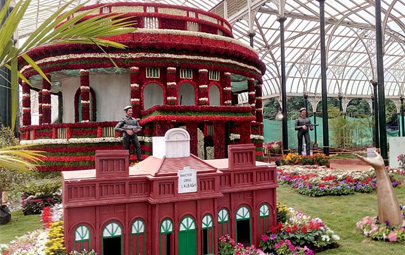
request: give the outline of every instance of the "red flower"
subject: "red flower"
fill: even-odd
[[[262,233],[261,238],[261,239],[264,243],[265,242],[270,238],[266,235],[263,235]]]
[[[301,231],[304,235],[305,234],[309,231],[307,231],[307,226],[305,225],[303,225],[301,229]]]

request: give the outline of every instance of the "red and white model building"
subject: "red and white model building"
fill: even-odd
[[[197,155],[197,147],[200,142],[214,147],[214,158],[225,158],[227,144],[242,143],[253,143],[256,147],[256,157],[261,160],[263,137],[262,96],[262,76],[265,71],[265,66],[253,49],[233,38],[231,26],[228,22],[216,14],[188,7],[148,3],[127,3],[123,2],[83,7],[79,12],[94,9],[86,18],[107,14],[121,14],[132,19],[138,29],[133,33],[107,38],[126,45],[126,49],[107,49],[109,57],[102,53],[96,45],[55,45],[39,47],[28,53],[49,77],[52,84],[43,79],[21,58],[19,65],[20,72],[34,85],[21,84],[23,92],[23,102],[21,136],[22,144],[35,144],[33,148],[46,151],[47,159],[44,166],[40,167],[42,171],[87,169],[94,168],[95,150],[121,149],[121,138],[114,131],[114,126],[124,115],[123,108],[128,105],[132,105],[135,117],[140,119],[143,129],[139,137],[144,158],[151,154],[152,136],[163,135],[170,128],[184,126],[190,134],[192,154]],[[30,96],[34,93],[39,93],[39,125],[31,125],[32,104]],[[236,80],[246,82],[246,87],[241,90],[250,94],[247,106],[238,105],[238,93],[242,93],[234,86]],[[52,108],[51,95],[57,96],[59,101],[58,107]],[[53,111],[58,112],[58,121],[52,122],[51,115]],[[109,58],[110,56],[120,68],[120,73],[115,68]],[[203,132],[205,138],[198,138],[198,129]]]
[[[74,250],[93,249],[99,254],[106,255],[141,254],[166,255],[217,254],[219,237],[228,234],[239,242],[247,246],[253,244],[258,248],[261,234],[265,234],[276,222],[276,168],[267,164],[255,161],[255,146],[251,144],[231,145],[228,148],[229,159],[202,160],[190,153],[190,136],[184,129],[176,128],[168,131],[164,137],[154,138],[154,154],[135,166],[129,167],[128,150],[96,151],[96,169],[88,170],[63,172],[63,193],[65,244],[68,251]]]

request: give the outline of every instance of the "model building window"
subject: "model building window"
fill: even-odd
[[[159,245],[160,255],[166,255],[173,254],[174,252],[174,247],[172,238],[173,234],[173,224],[171,220],[167,219],[162,221],[160,229],[160,234]]]
[[[214,243],[213,224],[213,220],[211,216],[209,215],[205,215],[202,220],[202,229],[201,238],[202,250],[202,254],[214,254]]]
[[[120,225],[114,222],[111,222],[104,227],[102,234],[102,245],[103,255],[116,255],[123,254],[122,251],[123,240],[122,239],[122,229]]]
[[[163,97],[163,91],[162,87],[155,83],[150,83],[145,86],[145,87],[143,91],[143,106],[145,110],[155,105],[163,105],[164,100]]]
[[[212,106],[220,106],[220,100],[221,94],[220,96],[220,91],[217,85],[211,85],[209,88],[209,105]]]
[[[266,234],[266,232],[270,227],[270,221],[269,206],[265,204],[264,204],[260,207],[259,212],[259,236],[263,235],[261,234]]]
[[[141,220],[137,220],[132,224],[131,231],[131,255],[133,254],[135,255],[146,254],[145,251],[145,225],[143,221]]]
[[[251,229],[250,216],[250,212],[248,208],[244,206],[239,208],[236,214],[236,241],[237,243],[241,243],[245,246],[250,246],[251,244]]]
[[[223,236],[227,234],[229,234],[229,215],[227,210],[225,209],[221,209],[218,213],[218,222],[219,232],[219,236]]]
[[[160,78],[160,69],[158,68],[146,68],[146,78]]]
[[[191,79],[193,78],[193,74],[191,69],[180,69],[180,78],[183,79]]]
[[[198,32],[199,30],[199,24],[195,22],[192,22],[188,21],[187,24],[187,30],[190,31]]]
[[[92,87],[91,89],[90,87],[90,94],[89,92],[90,102],[87,102],[88,106],[89,104],[89,115],[90,121],[96,121],[96,115],[97,117],[96,110],[96,106],[97,104],[95,92]],[[81,90],[79,87],[76,91],[75,96],[75,102],[77,105],[77,107],[75,107],[75,122],[81,122],[82,120],[82,109],[81,94]]]
[[[183,83],[179,85],[178,90],[178,95],[179,105],[195,105],[196,100],[195,95],[196,95],[194,86],[193,86],[189,83]]]
[[[179,249],[178,255],[198,254],[197,253],[197,237],[195,221],[191,217],[187,216],[188,217],[183,218],[180,224],[178,236],[178,251]]]
[[[75,233],[74,240],[74,244],[75,250],[79,251],[83,251],[84,249],[89,250],[90,250],[90,232],[88,227],[84,225],[81,225],[76,228]]]
[[[159,27],[159,21],[157,17],[144,17],[144,28],[149,29],[158,29]]]
[[[210,69],[209,74],[209,80],[212,80],[219,81],[219,76],[220,78],[219,71],[211,71]]]

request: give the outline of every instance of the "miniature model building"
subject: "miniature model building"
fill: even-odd
[[[96,45],[66,45],[62,44],[39,47],[27,53],[48,76],[52,85],[35,72],[24,59],[20,59],[19,68],[22,74],[31,81],[32,87],[22,82],[23,102],[21,136],[22,144],[34,144],[33,149],[46,151],[45,165],[39,167],[39,171],[94,169],[95,150],[122,149],[122,140],[114,130],[114,126],[124,115],[123,108],[128,105],[133,106],[134,117],[139,119],[143,129],[139,135],[143,158],[152,154],[152,136],[162,136],[170,128],[185,126],[190,134],[192,154],[197,155],[197,146],[201,143],[215,148],[213,158],[225,158],[227,144],[252,143],[256,146],[256,159],[262,159],[263,129],[262,102],[262,76],[266,69],[254,49],[233,38],[231,26],[227,21],[216,14],[188,7],[149,3],[135,3],[124,2],[100,4],[84,7],[77,13],[82,15],[85,10],[95,9],[85,19],[106,14],[121,14],[132,19],[137,29],[134,33],[106,38],[127,45],[126,49],[107,49],[109,56],[105,55]],[[33,107],[39,107],[39,124],[31,123]],[[249,92],[249,102],[238,102],[238,93]],[[39,105],[30,104],[35,94],[39,97]],[[51,101],[51,95],[60,103],[55,108]],[[120,67],[119,72],[114,66],[109,57]],[[198,138],[198,129],[204,133],[203,138]],[[52,120],[52,115],[58,116],[57,122]],[[130,159],[135,159],[133,152]]]
[[[259,245],[260,237],[276,223],[276,168],[264,163],[255,161],[255,146],[251,144],[229,145],[228,149],[229,159],[202,160],[190,153],[190,136],[186,130],[178,128],[168,130],[164,137],[154,137],[154,154],[133,167],[129,167],[128,150],[96,151],[96,169],[63,172],[63,192],[65,243],[67,250],[93,249],[100,254],[106,255],[133,254],[158,254],[162,255],[175,254],[218,254],[218,238],[228,233],[238,242],[248,245]]]

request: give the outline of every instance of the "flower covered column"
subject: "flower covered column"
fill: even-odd
[[[255,115],[256,115],[255,106],[256,106],[255,103],[256,99],[255,92],[255,87],[254,80],[253,78],[249,78],[248,81],[248,100],[249,104],[252,109],[252,114]]]
[[[82,69],[81,71],[80,69],[80,82],[81,108],[81,114],[82,118],[81,122],[89,122],[90,120],[90,96],[89,75],[89,71],[87,70]]]
[[[250,122],[241,122],[237,124],[239,124],[240,142],[242,144],[250,143],[251,127]]]
[[[177,103],[177,94],[178,94],[176,90],[177,86],[176,79],[176,68],[174,67],[168,67],[167,70],[167,87],[166,92],[167,100],[167,104],[172,105],[176,105]]]
[[[139,67],[132,67],[130,68],[130,72],[131,100],[131,104],[133,111],[133,117],[139,119],[141,114],[141,104],[140,99],[141,97],[139,81],[140,79]]]
[[[30,85],[23,81],[22,84],[22,90],[23,94],[22,105],[23,123],[23,126],[31,125],[31,109],[30,90],[31,90]]]
[[[232,99],[231,82],[231,77],[230,79],[231,74],[229,72],[225,72],[223,77],[224,79],[223,86],[223,105],[228,106],[230,106],[232,103]]]
[[[189,133],[190,137],[190,153],[197,156],[198,154],[198,135],[197,131],[198,127],[198,123],[196,122],[188,122],[187,125],[187,132]]]
[[[262,93],[262,84],[257,84],[256,87],[256,121],[258,125],[259,129],[258,131],[258,135],[262,135],[263,133],[263,112]]]
[[[41,106],[42,110],[42,123],[40,124],[51,124],[51,84],[45,79],[43,79],[42,88],[42,102]],[[50,75],[48,74],[46,74],[46,76],[49,80],[50,79]]]
[[[208,105],[208,70],[206,69],[199,69],[198,84],[199,85],[198,92],[198,105]]]
[[[225,158],[225,123],[220,121],[216,121],[218,122],[214,122],[214,132],[213,136],[214,144],[214,158],[217,159],[221,158]]]

